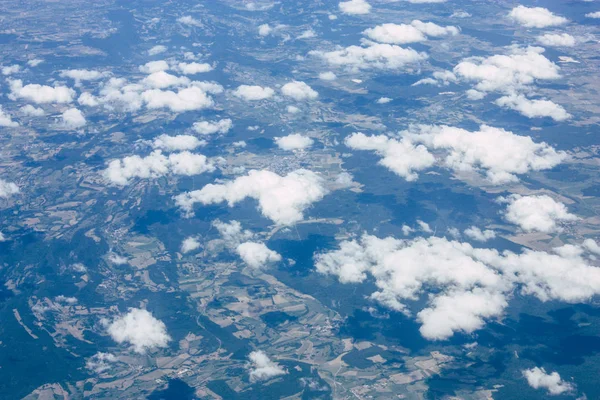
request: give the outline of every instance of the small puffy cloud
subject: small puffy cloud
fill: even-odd
[[[438,37],[449,35],[457,35],[459,31],[458,27],[450,26],[445,27],[429,22],[423,22],[419,20],[414,20],[409,24],[402,24],[386,23],[366,30],[362,33],[373,40],[381,43],[396,44],[403,44],[427,41],[427,36]]]
[[[107,330],[112,339],[119,343],[129,343],[134,351],[138,353],[143,354],[150,350],[167,347],[168,343],[171,339],[167,333],[165,324],[161,321],[155,318],[151,313],[146,310],[134,308],[130,308],[127,314],[125,314],[115,319],[108,325]]]
[[[43,116],[45,115],[45,111],[41,108],[36,107],[28,104],[20,108],[20,112],[24,115],[32,117],[38,117]]]
[[[313,38],[317,36],[315,32],[311,29],[309,29],[304,31],[295,39],[308,39]]]
[[[596,19],[600,19],[600,11],[596,11],[598,12],[593,12],[585,14],[585,17],[590,18]]]
[[[527,98],[523,95],[512,94],[498,98],[495,103],[500,106],[508,108],[518,112],[526,117],[530,118],[549,117],[556,121],[564,121],[572,117],[562,106],[561,106],[549,100],[532,100]]]
[[[378,99],[377,99],[376,103],[379,104],[386,104],[392,101],[392,99],[387,97],[382,97]]]
[[[422,52],[418,52],[410,48],[406,49],[399,46],[385,43],[375,43],[367,46],[358,46],[354,45],[327,52],[319,51],[312,51],[308,54],[319,57],[331,65],[341,67],[345,67],[353,71],[357,71],[369,69],[388,70],[400,70],[410,65],[427,59],[427,54]]]
[[[78,87],[83,81],[91,81],[100,79],[106,76],[107,74],[100,71],[95,70],[77,69],[73,69],[71,70],[67,70],[61,71],[60,76],[64,78],[69,78],[74,80]]]
[[[273,32],[273,28],[268,25],[269,24],[263,24],[258,27],[258,32],[260,36],[267,36]]]
[[[150,74],[157,72],[169,70],[169,64],[164,60],[159,60],[157,61],[151,61],[139,67],[140,72]]]
[[[233,91],[234,96],[249,101],[255,101],[262,100],[270,98],[275,94],[274,90],[268,87],[255,86],[247,85],[240,85],[237,89]]]
[[[192,75],[196,74],[209,72],[215,69],[211,65],[207,63],[202,63],[193,62],[189,63],[179,63],[176,68],[182,73],[186,75]]]
[[[181,252],[185,254],[191,252],[200,248],[201,244],[196,237],[189,237],[183,240],[181,247]]]
[[[464,231],[465,236],[477,241],[484,242],[496,238],[496,233],[492,230],[481,230],[479,227],[472,226]]]
[[[69,108],[61,114],[61,124],[65,127],[71,129],[77,129],[85,126],[87,122],[82,112],[76,108]]]
[[[9,80],[9,84],[11,92],[9,96],[12,100],[23,99],[39,104],[46,103],[57,103],[61,104],[66,103],[71,103],[75,95],[75,91],[65,86],[58,85],[53,87],[51,86],[35,84],[28,84],[24,86],[22,80]]]
[[[160,150],[156,150],[146,157],[141,157],[136,155],[126,157],[120,160],[114,160],[109,163],[108,167],[103,173],[105,178],[112,183],[123,186],[129,184],[131,178],[157,178],[170,174],[190,176],[214,171],[215,167],[204,155],[191,153],[187,151],[169,154],[167,158]]]
[[[283,137],[276,137],[275,142],[280,149],[288,151],[303,150],[311,146],[315,142],[311,138],[298,134],[293,134]]]
[[[189,16],[184,16],[177,19],[177,23],[178,22],[184,25],[192,26],[197,27],[201,27],[203,26],[202,22],[188,15]]]
[[[413,20],[410,24],[428,36],[434,37],[449,36],[457,36],[460,32],[459,28],[452,26],[441,26],[431,22],[423,22],[419,20]]]
[[[186,86],[190,84],[190,80],[185,77],[178,77],[174,75],[168,73],[164,71],[160,71],[152,73],[142,80],[143,84],[151,88],[163,89],[169,87],[176,86]]]
[[[19,188],[15,183],[9,182],[0,178],[0,198],[8,198],[20,192]]]
[[[557,372],[547,373],[544,368],[535,367],[523,371],[523,375],[527,380],[528,384],[535,389],[546,389],[549,395],[559,395],[573,390],[575,386],[570,383],[563,381]]]
[[[307,84],[301,81],[293,81],[284,85],[281,89],[283,95],[294,99],[298,101],[305,100],[312,100],[318,98],[318,93],[314,90]]]
[[[86,360],[86,369],[87,369],[98,374],[102,373],[114,367],[111,365],[118,361],[117,357],[110,353],[99,352],[94,355]]]
[[[193,125],[193,130],[197,133],[203,135],[209,135],[217,133],[225,134],[232,128],[233,124],[231,119],[222,119],[215,122],[205,121],[195,122]]]
[[[445,126],[424,126],[412,127],[412,131],[403,134],[414,142],[421,143],[431,149],[444,150],[448,152],[444,160],[445,165],[456,172],[485,172],[486,178],[493,184],[502,184],[518,180],[515,174],[523,174],[529,171],[536,171],[550,169],[559,164],[566,158],[566,153],[556,150],[544,142],[536,144],[529,136],[519,136],[503,129],[482,125],[478,131],[471,132],[460,128]]]
[[[350,0],[348,1],[340,2],[338,5],[340,12],[350,15],[357,15],[368,14],[371,9],[371,5],[367,1],[363,0]]]
[[[125,257],[112,252],[108,254],[108,261],[113,264],[116,265],[123,265],[128,264],[129,260]]]
[[[262,380],[266,380],[276,376],[287,374],[287,371],[269,358],[264,352],[259,350],[260,351],[254,351],[249,354],[249,358],[251,363],[250,370],[250,380],[254,382]]]
[[[1,70],[2,74],[6,76],[14,74],[20,72],[21,68],[20,66],[15,64],[16,65],[6,66],[2,67]]]
[[[332,81],[337,79],[337,78],[336,74],[330,71],[326,71],[328,72],[323,72],[319,74],[319,79],[327,81]]]
[[[575,46],[576,42],[574,37],[566,33],[560,34],[547,34],[541,35],[537,37],[537,41],[541,44],[546,46],[563,47],[571,47]]]
[[[520,5],[511,10],[509,17],[524,27],[533,28],[543,28],[551,26],[556,26],[565,24],[569,21],[565,18],[554,14],[546,8],[538,7],[527,7]]]
[[[391,170],[408,181],[414,181],[419,177],[416,172],[430,167],[434,164],[435,160],[434,156],[422,145],[415,146],[410,140],[406,139],[399,140],[390,138],[384,135],[371,136],[367,136],[362,133],[354,133],[345,139],[345,144],[349,147],[356,150],[367,150],[374,151],[383,158],[378,163]]]
[[[45,61],[41,59],[30,59],[32,60],[28,60],[27,63],[30,67],[35,67],[39,65]]]
[[[159,149],[171,152],[172,151],[176,151],[193,150],[197,148],[206,144],[206,142],[200,140],[196,137],[191,135],[183,135],[171,136],[164,134],[156,138],[152,143],[152,148]]]
[[[230,207],[248,197],[258,200],[259,208],[263,215],[279,225],[291,225],[302,220],[304,211],[313,203],[322,199],[328,192],[324,185],[323,179],[318,175],[308,170],[300,169],[292,172],[285,176],[281,176],[266,170],[252,170],[245,176],[239,177],[234,180],[220,184],[210,184],[198,190],[182,194],[175,197],[176,204],[186,213],[191,213],[195,203],[200,203],[205,205],[219,203],[226,201]]]
[[[148,54],[151,56],[157,55],[162,53],[166,52],[167,49],[166,46],[161,45],[157,45],[148,50]]]
[[[15,127],[20,126],[18,122],[12,120],[11,116],[4,111],[1,105],[0,107],[0,127]]]
[[[536,195],[528,196],[512,195],[506,199],[508,203],[505,214],[505,219],[510,222],[518,226],[523,230],[527,232],[543,232],[547,233],[563,231],[559,224],[566,223],[575,221],[579,219],[576,215],[569,213],[567,207],[562,203],[557,201],[546,195]]]
[[[206,91],[199,87],[193,86],[178,90],[177,92],[154,89],[146,91],[141,94],[141,98],[149,109],[167,108],[174,112],[178,112],[198,110],[210,107],[214,105],[212,98],[207,95]]]
[[[281,261],[281,256],[276,252],[271,250],[263,243],[254,242],[248,241],[250,242],[244,242],[237,246],[236,251],[245,263],[252,268],[259,269],[270,263],[273,263]]]
[[[91,94],[92,93],[84,92],[79,97],[77,101],[81,105],[89,107],[95,107],[99,105],[100,104],[98,98]]]

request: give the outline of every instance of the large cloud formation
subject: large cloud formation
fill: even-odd
[[[505,199],[508,204],[505,214],[505,219],[510,222],[519,226],[523,231],[530,232],[540,232],[549,233],[562,231],[562,227],[558,223],[564,223],[573,222],[579,219],[576,215],[569,213],[567,207],[562,203],[555,200],[547,195],[536,195],[528,196],[512,195]]]
[[[128,313],[117,318],[108,325],[107,330],[110,336],[118,343],[122,343],[126,342],[130,344],[135,352],[142,354],[149,350],[167,347],[168,343],[171,339],[167,333],[165,324],[161,321],[153,317],[151,313],[143,309],[131,308]]]
[[[128,184],[132,178],[156,178],[171,174],[191,176],[206,172],[211,172],[215,170],[214,166],[204,155],[191,153],[187,151],[177,153],[173,153],[166,156],[159,150],[155,150],[150,155],[143,157],[135,155],[111,161],[106,169],[103,173],[106,179],[115,184],[123,186]]]
[[[243,176],[222,184],[210,184],[201,189],[179,195],[175,197],[176,204],[185,212],[190,214],[195,203],[212,204],[226,201],[230,207],[248,197],[258,200],[259,208],[263,215],[279,225],[291,225],[302,220],[304,211],[313,203],[322,199],[328,192],[324,185],[323,179],[318,174],[300,168],[284,176],[265,170],[251,170],[247,176]]]
[[[484,173],[488,181],[493,184],[502,184],[518,180],[517,174],[553,168],[566,158],[566,154],[553,148],[545,143],[535,143],[530,137],[517,135],[503,129],[482,125],[479,131],[469,131],[460,128],[445,126],[422,126],[412,126],[408,131],[400,132],[401,139],[394,139],[383,135],[367,136],[361,133],[356,133],[346,138],[345,144],[354,149],[375,151],[383,157],[379,163],[409,181],[417,179],[416,171],[426,169],[434,164],[435,158],[429,150],[434,151],[441,157],[443,165],[457,173],[472,172]]]
[[[512,293],[519,288],[523,295],[532,295],[543,301],[560,300],[572,303],[585,301],[600,293],[600,269],[590,265],[584,256],[588,245],[554,249],[556,254],[538,251],[526,250],[519,254],[508,251],[500,252],[494,249],[476,248],[467,243],[435,237],[400,240],[390,237],[381,239],[370,235],[364,235],[360,239],[342,241],[337,250],[315,255],[315,265],[318,272],[335,276],[343,283],[361,283],[371,276],[378,290],[372,294],[371,298],[392,309],[411,315],[410,306],[428,292],[427,306],[415,315],[421,325],[420,332],[426,338],[433,340],[447,339],[457,332],[471,333],[483,327],[487,319],[501,317]]]

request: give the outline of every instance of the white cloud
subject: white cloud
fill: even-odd
[[[287,371],[280,366],[276,363],[271,360],[264,352],[259,350],[260,351],[254,351],[249,354],[249,358],[251,363],[250,374],[250,380],[253,382],[269,379],[276,376],[287,374]]]
[[[272,33],[273,29],[267,24],[263,24],[258,27],[258,32],[260,36],[267,36]]]
[[[64,78],[69,78],[75,81],[76,86],[80,85],[82,81],[91,81],[100,79],[106,76],[107,74],[100,71],[95,70],[77,69],[71,70],[65,70],[61,71],[60,76]]]
[[[245,85],[241,85],[233,92],[234,96],[249,101],[255,101],[267,99],[274,95],[274,90],[268,87],[255,86]]]
[[[299,150],[303,150],[311,146],[315,142],[311,138],[298,134],[293,134],[283,137],[276,137],[275,142],[280,149],[288,151]]]
[[[148,50],[148,54],[151,56],[157,55],[163,53],[167,50],[166,46],[161,45],[157,45]]]
[[[565,18],[554,14],[546,8],[536,7],[531,7],[531,8],[520,5],[511,10],[509,17],[523,26],[530,28],[541,28],[565,24],[569,21]]]
[[[79,96],[78,100],[77,100],[80,105],[91,107],[95,107],[99,105],[100,104],[97,98],[90,93],[86,92],[84,92]]]
[[[537,41],[541,44],[547,46],[567,47],[571,47],[575,46],[576,42],[574,37],[566,33],[560,34],[547,34],[541,35],[537,37]]]
[[[19,99],[25,99],[38,104],[45,103],[71,103],[76,93],[71,89],[65,86],[58,85],[53,87],[45,85],[34,84],[30,84],[23,86],[22,80],[9,80],[9,82],[11,93],[9,97],[14,100]]]
[[[175,86],[187,86],[190,84],[190,80],[185,77],[178,77],[174,75],[168,73],[164,71],[157,71],[159,72],[154,72],[149,75],[142,80],[143,84],[151,88],[163,89],[168,87]]]
[[[498,98],[495,102],[497,105],[517,111],[528,118],[549,117],[556,121],[563,121],[571,118],[571,115],[561,106],[549,100],[532,100],[527,98],[523,95],[512,94]]]
[[[393,99],[386,97],[381,97],[375,102],[378,104],[386,104],[392,101]]]
[[[99,352],[94,355],[86,360],[86,368],[98,374],[102,373],[112,368],[112,364],[118,361],[117,357],[110,353]]]
[[[185,111],[198,110],[210,107],[214,105],[212,98],[205,91],[198,87],[193,86],[178,90],[177,92],[154,89],[146,91],[141,94],[142,99],[150,109],[167,108],[174,112],[180,112]]]
[[[181,247],[181,252],[185,254],[191,252],[200,248],[201,244],[196,237],[189,237],[183,240]]]
[[[398,46],[384,43],[375,43],[364,47],[354,45],[327,52],[319,51],[311,51],[310,54],[321,58],[331,65],[342,67],[346,67],[353,71],[357,71],[367,69],[394,70],[398,70],[402,69],[408,65],[417,63],[427,59],[427,54],[422,52],[418,52],[410,48],[406,49]]]
[[[373,136],[367,136],[362,133],[354,133],[345,139],[345,144],[349,147],[356,150],[367,150],[374,151],[383,158],[378,163],[384,166],[408,181],[415,181],[418,177],[416,172],[430,167],[434,164],[435,160],[433,156],[424,146],[420,145],[416,146],[408,139],[396,140],[383,135]]]
[[[271,250],[263,243],[253,242],[249,241],[240,244],[237,246],[236,251],[244,262],[249,266],[256,269],[261,268],[270,263],[273,263],[281,261],[281,256],[276,252]]]
[[[422,31],[411,25],[403,24],[386,23],[372,28],[367,29],[362,33],[371,39],[381,43],[398,44],[402,44],[420,42],[427,40],[426,36]]]
[[[314,90],[308,85],[304,82],[300,81],[293,81],[284,85],[281,89],[282,94],[285,96],[290,97],[298,101],[305,100],[312,100],[318,98],[318,93]]]
[[[85,126],[87,122],[82,112],[76,108],[69,108],[61,114],[62,125],[67,128],[72,129],[77,129]]]
[[[108,254],[108,261],[115,265],[123,265],[128,264],[129,260],[125,257],[112,252]]]
[[[593,12],[585,14],[586,17],[589,18],[600,19],[600,11],[596,11],[598,12]]]
[[[149,350],[167,347],[168,343],[171,339],[167,333],[165,324],[161,321],[152,316],[150,312],[142,309],[130,308],[128,313],[117,318],[113,322],[108,325],[107,330],[110,336],[118,343],[129,343],[135,352],[142,354]]]
[[[1,105],[0,106],[0,127],[15,127],[20,126],[18,122],[12,120],[11,116],[4,111]]]
[[[167,151],[176,151],[193,150],[197,148],[206,144],[206,142],[200,140],[196,137],[191,135],[183,135],[171,136],[164,134],[156,138],[152,143],[152,147],[156,149],[161,149]]]
[[[583,251],[560,254],[555,254],[525,249],[522,253],[518,254],[508,251],[500,252],[494,249],[475,248],[469,244],[434,236],[409,240],[400,240],[390,237],[382,239],[365,234],[358,240],[344,240],[339,245],[339,249],[315,255],[315,267],[318,272],[335,276],[343,283],[361,283],[371,277],[377,289],[370,297],[391,309],[413,315],[411,308],[420,307],[421,303],[415,301],[427,294],[427,303],[415,316],[421,324],[420,332],[426,339],[437,340],[447,339],[457,332],[471,333],[482,327],[488,319],[501,317],[513,293],[518,289],[524,295],[533,295],[542,301],[561,300],[569,303],[587,301],[600,292],[600,269],[590,265],[582,255]]]
[[[351,15],[357,15],[368,14],[371,9],[371,5],[367,1],[363,0],[351,0],[349,1],[340,2],[338,5],[340,12]]]
[[[192,75],[196,74],[209,72],[214,69],[210,64],[206,63],[201,63],[194,62],[190,63],[180,63],[176,66],[180,72],[186,75]]]
[[[449,36],[457,36],[460,32],[459,28],[452,26],[441,26],[431,22],[423,22],[419,20],[413,20],[410,24],[420,31],[428,36],[434,37]]]
[[[258,200],[259,208],[264,216],[270,219],[279,225],[291,225],[303,219],[303,212],[313,203],[322,199],[327,193],[320,176],[308,170],[300,169],[292,172],[285,176],[281,176],[266,170],[255,170],[249,171],[248,175],[240,177],[222,184],[210,184],[201,189],[179,195],[175,197],[176,204],[186,213],[191,213],[195,203],[212,204],[226,201],[230,207],[248,197]]]
[[[35,67],[39,65],[45,61],[41,59],[30,59],[32,60],[28,60],[27,63],[30,67]]]
[[[165,71],[169,69],[169,64],[164,60],[159,60],[155,61],[151,61],[139,67],[140,72],[151,74],[156,72]]]
[[[33,117],[37,117],[44,116],[45,112],[42,108],[38,108],[34,106],[28,104],[20,108],[20,112],[24,115]]]
[[[296,39],[308,39],[316,37],[317,35],[312,29],[308,29],[301,33]]]
[[[422,143],[431,149],[446,150],[448,153],[444,161],[446,166],[456,172],[485,172],[486,177],[492,184],[500,184],[519,180],[515,175],[535,171],[549,169],[561,163],[566,157],[566,153],[556,150],[545,143],[535,143],[529,136],[519,136],[503,129],[482,125],[479,131],[472,132],[459,128],[444,126],[424,126],[412,127],[412,132],[404,132],[405,137],[410,138],[413,142]]]
[[[0,178],[0,198],[8,198],[20,192],[19,188],[15,183],[9,182]]]
[[[20,72],[21,68],[20,66],[15,64],[16,65],[6,66],[2,67],[1,71],[3,75],[7,76],[10,75]]]
[[[482,231],[479,227],[472,226],[464,231],[464,234],[468,237],[476,241],[485,242],[496,237],[496,233],[492,230],[484,230]]]
[[[328,71],[327,72],[323,72],[319,74],[319,79],[327,81],[332,81],[337,79],[337,77],[334,72]]]
[[[505,215],[506,220],[518,226],[526,232],[531,232],[535,231],[549,233],[562,231],[562,228],[557,224],[572,222],[579,219],[576,215],[569,213],[567,207],[562,203],[558,202],[546,195],[538,195],[528,196],[512,195],[505,200],[508,202]]]
[[[205,121],[195,122],[193,125],[193,130],[197,133],[203,135],[209,135],[217,133],[225,134],[232,128],[233,124],[231,119],[222,119],[215,122]]]
[[[179,153],[173,153],[168,156],[163,155],[160,150],[155,150],[149,155],[143,158],[136,155],[126,157],[120,160],[114,160],[109,163],[108,167],[103,173],[106,179],[115,184],[120,185],[127,185],[132,178],[156,178],[170,174],[183,175],[194,175],[206,172],[214,171],[215,167],[204,155],[191,153],[187,151]]]
[[[184,16],[177,19],[177,22],[186,25],[198,27],[202,27],[203,25],[200,21],[188,15],[189,16]]]
[[[544,368],[535,367],[523,371],[523,375],[527,380],[530,386],[535,389],[546,389],[550,395],[559,395],[574,389],[573,385],[562,380],[560,376],[557,372],[547,373]]]

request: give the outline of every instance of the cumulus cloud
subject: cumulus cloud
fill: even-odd
[[[522,371],[530,386],[535,389],[546,389],[550,395],[559,395],[573,390],[574,386],[571,384],[562,380],[560,376],[557,372],[547,373],[544,368],[535,367],[533,368]]]
[[[191,252],[200,248],[201,244],[196,237],[189,237],[183,240],[181,247],[181,252],[185,254]]]
[[[566,33],[561,34],[547,34],[541,35],[537,37],[537,41],[541,44],[546,46],[567,47],[572,47],[577,43],[574,37]]]
[[[272,33],[273,29],[267,24],[263,24],[258,27],[258,32],[260,36],[267,36]]]
[[[143,354],[150,350],[167,347],[168,343],[171,339],[167,333],[165,324],[161,321],[155,318],[151,313],[146,310],[134,308],[130,308],[127,314],[125,314],[115,319],[107,325],[107,330],[112,339],[119,343],[129,343],[134,351],[138,353]]]
[[[547,233],[563,231],[559,224],[566,223],[575,221],[579,219],[576,215],[569,213],[567,207],[562,203],[555,200],[547,195],[536,195],[528,196],[512,195],[505,199],[508,203],[505,214],[505,219],[510,222],[518,226],[523,230],[527,232],[543,232]]]
[[[523,95],[518,95],[514,94],[512,95],[504,96],[497,99],[495,103],[500,106],[514,110],[529,118],[549,117],[556,121],[563,121],[571,118],[571,115],[561,106],[549,100],[532,100],[527,98]]]
[[[135,155],[126,157],[120,160],[114,160],[109,163],[108,167],[103,173],[105,178],[112,183],[123,186],[129,184],[132,178],[156,178],[171,174],[191,176],[206,172],[210,172],[214,171],[215,167],[204,155],[191,153],[187,151],[169,154],[168,156],[163,155],[160,150],[156,150],[146,157],[142,157]]]
[[[118,361],[117,357],[112,354],[108,353],[99,352],[94,355],[86,360],[86,368],[98,374],[102,373],[112,368],[112,364],[116,363]]]
[[[444,150],[448,152],[444,160],[445,165],[456,172],[485,172],[486,178],[493,184],[500,184],[519,180],[515,175],[535,171],[550,169],[559,164],[566,158],[566,153],[556,150],[544,142],[536,144],[529,136],[519,136],[503,129],[482,125],[479,131],[472,132],[459,128],[444,126],[424,126],[412,127],[412,131],[404,132],[404,136],[418,143],[422,143],[431,149]]]
[[[248,101],[255,101],[262,100],[270,98],[275,94],[274,90],[268,87],[255,86],[247,85],[240,85],[237,89],[233,91],[234,96],[242,99]]]
[[[66,110],[61,114],[61,122],[64,127],[71,129],[77,129],[85,126],[87,122],[82,112],[76,108],[70,108]]]
[[[0,127],[15,127],[20,126],[18,122],[12,120],[11,116],[4,111],[1,105],[0,106]]]
[[[319,74],[319,79],[327,81],[332,81],[337,79],[337,77],[334,72],[328,71],[327,72],[323,72]]]
[[[458,27],[450,26],[445,27],[429,22],[423,22],[419,20],[414,20],[409,24],[402,24],[386,23],[366,30],[362,33],[373,40],[381,43],[396,44],[403,44],[427,41],[427,36],[438,37],[449,35],[457,35],[459,31]]]
[[[0,178],[0,198],[8,198],[20,192],[19,188],[15,183],[9,182]]]
[[[209,72],[215,69],[210,64],[206,63],[201,63],[194,62],[190,63],[179,63],[176,68],[182,73],[186,75],[192,75],[196,74]]]
[[[43,116],[45,115],[45,111],[41,108],[36,107],[28,104],[20,108],[20,112],[24,115],[34,117],[38,117]]]
[[[281,89],[283,95],[294,99],[298,101],[305,100],[310,100],[318,98],[318,93],[314,90],[308,85],[304,82],[300,81],[293,81],[284,85]]]
[[[479,227],[471,226],[464,231],[465,236],[477,241],[485,242],[496,237],[496,233],[492,230],[481,230]]]
[[[197,27],[202,27],[203,25],[200,21],[188,15],[189,16],[184,16],[177,19],[177,22],[182,23],[180,24]]]
[[[270,263],[273,263],[281,261],[281,256],[276,252],[270,249],[263,243],[254,242],[248,241],[250,242],[244,242],[237,246],[236,251],[245,263],[252,268],[259,269]]]
[[[166,46],[161,45],[157,45],[148,50],[148,54],[151,56],[157,55],[162,53],[166,52],[167,49]]]
[[[352,0],[348,1],[345,1],[338,4],[339,9],[342,13],[350,15],[357,15],[368,14],[371,9],[371,5],[367,1],[363,0]]]
[[[598,12],[593,12],[585,14],[586,17],[589,18],[600,19],[600,11],[596,11]]]
[[[284,137],[276,137],[275,142],[280,149],[288,151],[303,150],[311,146],[315,142],[311,138],[304,136],[300,134],[291,134]]]
[[[398,175],[409,181],[414,181],[419,177],[416,172],[430,167],[434,164],[435,160],[434,156],[422,145],[415,145],[408,139],[403,139],[399,140],[390,138],[384,135],[371,136],[367,136],[362,133],[354,133],[345,139],[345,144],[349,147],[356,150],[367,150],[374,151],[382,157],[379,163]]]
[[[183,135],[171,136],[164,134],[156,138],[152,143],[152,148],[168,151],[176,151],[193,150],[197,148],[206,144],[206,142],[200,140],[194,136],[190,135]]]
[[[107,74],[103,72],[95,70],[79,69],[73,69],[71,70],[65,70],[61,71],[60,76],[64,78],[69,78],[75,81],[76,86],[78,86],[84,81],[91,81],[100,79],[106,76]]]
[[[177,112],[196,110],[207,108],[214,105],[213,100],[209,97],[205,91],[198,87],[188,87],[178,90],[177,92],[169,91],[164,91],[156,89],[146,91],[142,93],[142,99],[146,104],[148,108],[153,109],[166,108],[172,111]]]
[[[183,77],[178,77],[174,75],[168,73],[164,71],[158,71],[152,73],[143,79],[142,82],[145,85],[151,88],[163,89],[169,87],[187,86],[190,82],[189,78]]]
[[[159,60],[157,61],[152,61],[145,64],[139,67],[140,72],[151,74],[156,72],[165,71],[169,69],[169,64],[164,60]]]
[[[2,74],[6,76],[14,74],[20,72],[21,68],[20,66],[15,64],[16,65],[7,66],[3,66],[1,69]]]
[[[253,382],[269,379],[276,376],[287,374],[287,371],[269,358],[264,352],[259,350],[260,351],[254,351],[249,354],[249,358],[251,363],[250,370],[250,380]]]
[[[58,85],[53,87],[51,86],[35,84],[28,84],[24,86],[22,80],[9,80],[9,84],[11,92],[9,96],[12,100],[23,99],[39,104],[46,103],[71,103],[76,93],[71,89],[65,86]]]
[[[483,327],[488,319],[501,317],[513,292],[518,289],[524,295],[533,295],[542,301],[561,300],[571,303],[587,301],[600,292],[600,269],[590,265],[582,255],[584,248],[580,247],[581,251],[567,254],[555,254],[525,249],[521,254],[505,251],[501,253],[494,249],[476,248],[467,243],[435,237],[400,240],[390,237],[381,239],[370,235],[363,235],[360,239],[341,241],[338,249],[315,255],[315,267],[318,272],[335,276],[343,283],[361,283],[371,277],[377,289],[370,298],[390,308],[412,316],[414,307],[419,307],[419,299],[427,292],[427,304],[416,313],[416,320],[421,323],[420,333],[427,339],[436,340],[447,339],[457,332],[471,333]]]
[[[393,99],[386,97],[382,97],[378,99],[377,99],[376,103],[379,104],[386,104],[392,101]]]
[[[292,172],[285,176],[281,176],[266,170],[252,170],[245,176],[240,177],[222,184],[208,184],[200,190],[184,193],[175,197],[176,204],[186,213],[191,213],[195,203],[208,204],[220,203],[226,201],[230,207],[248,197],[258,200],[259,208],[263,215],[279,225],[291,225],[303,219],[303,212],[313,203],[322,199],[327,193],[323,180],[319,175],[307,170],[301,169]]]
[[[540,7],[527,7],[520,5],[511,10],[509,17],[518,23],[525,27],[532,28],[542,28],[566,24],[568,21],[566,18],[556,15],[547,9]]]
[[[193,130],[197,133],[203,135],[209,135],[217,133],[225,134],[232,128],[233,124],[231,119],[222,119],[215,122],[205,121],[195,122],[193,125]]]
[[[422,52],[418,52],[413,49],[385,43],[375,43],[365,46],[358,46],[354,45],[327,52],[321,51],[312,51],[308,54],[321,58],[329,64],[335,66],[348,68],[354,71],[370,69],[389,70],[400,70],[412,64],[416,64],[421,61],[427,59],[427,54]]]

